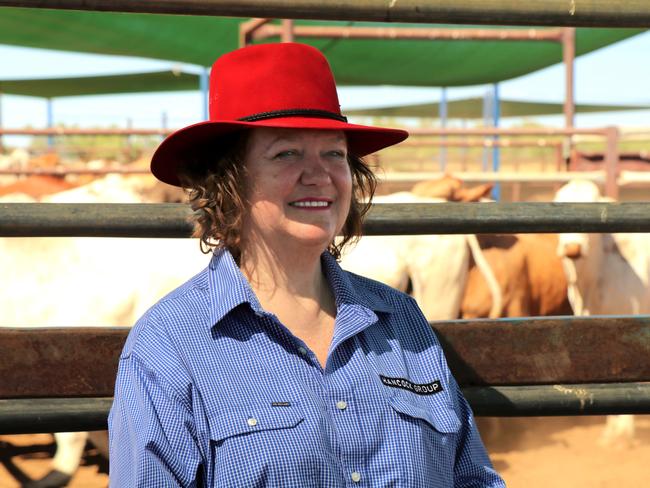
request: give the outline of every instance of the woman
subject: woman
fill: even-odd
[[[196,214],[196,234],[214,255],[208,268],[152,307],[133,328],[121,355],[113,407],[109,419],[111,451],[111,486],[244,486],[374,486],[504,486],[489,462],[468,407],[448,369],[437,339],[412,299],[382,284],[342,271],[336,261],[342,246],[360,232],[361,218],[369,206],[359,203],[374,193],[375,177],[360,157],[407,138],[407,132],[348,124],[340,112],[333,76],[324,57],[313,47],[293,43],[250,46],[222,56],[213,66],[210,89],[210,120],[178,131],[163,142],[152,159],[152,171],[161,181],[186,187]]]

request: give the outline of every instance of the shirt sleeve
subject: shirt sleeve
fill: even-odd
[[[197,487],[201,459],[191,409],[187,401],[177,394],[161,373],[146,365],[133,354],[120,358],[113,405],[109,417],[110,459],[110,487]]]
[[[492,465],[477,428],[472,411],[455,380],[452,377],[450,381],[456,391],[458,409],[457,413],[461,422],[454,476],[454,486],[458,488],[505,488],[505,483],[494,469]]]

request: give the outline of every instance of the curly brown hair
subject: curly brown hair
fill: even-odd
[[[195,211],[191,218],[194,228],[192,236],[200,239],[202,252],[207,253],[214,249],[227,248],[239,264],[241,253],[241,234],[244,216],[249,207],[246,197],[247,192],[244,162],[245,151],[250,131],[244,130],[229,135],[227,140],[223,138],[211,146],[199,149],[187,159],[187,162],[179,166],[179,179],[183,188],[187,192],[190,206]],[[361,235],[363,219],[370,208],[377,184],[376,176],[368,164],[361,158],[348,154],[348,161],[352,175],[352,201],[348,215],[342,229],[342,237],[330,243],[327,249],[336,259],[340,259],[341,253],[345,245],[358,239]]]

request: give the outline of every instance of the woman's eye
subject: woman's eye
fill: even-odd
[[[345,151],[339,150],[334,150],[327,153],[332,157],[343,159],[347,158],[346,157],[346,155]]]
[[[285,159],[292,158],[298,155],[298,151],[294,150],[285,150],[277,153],[274,157],[276,159]]]

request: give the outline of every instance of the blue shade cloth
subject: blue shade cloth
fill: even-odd
[[[120,358],[114,403],[110,415],[110,487],[367,487],[505,487],[503,481],[493,469],[477,431],[472,414],[448,368],[437,339],[414,301],[408,296],[376,282],[343,271],[329,253],[322,254],[323,270],[336,298],[337,315],[326,367],[322,368],[314,353],[262,307],[227,250],[216,253],[208,268],[156,304],[140,319],[130,334]]]

